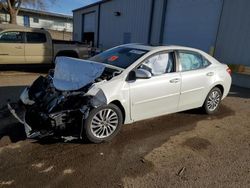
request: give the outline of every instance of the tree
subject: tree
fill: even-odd
[[[31,6],[35,8],[44,9],[46,8],[46,3],[47,5],[48,1],[42,0],[0,0],[0,9],[4,9],[8,14],[9,12],[10,18],[10,23],[13,24],[17,24],[17,16],[19,11],[21,7],[21,5],[26,6]],[[57,0],[50,0],[51,3],[53,3]]]

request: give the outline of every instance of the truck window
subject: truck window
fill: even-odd
[[[27,43],[46,43],[46,35],[44,33],[28,32],[26,34]]]
[[[0,34],[0,43],[22,43],[24,41],[23,32],[19,32],[12,31],[8,32],[5,32]]]

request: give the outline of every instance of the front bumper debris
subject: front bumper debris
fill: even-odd
[[[8,109],[10,112],[14,117],[16,119],[22,124],[24,125],[25,131],[27,138],[34,138],[39,136],[41,134],[38,132],[32,132],[32,130],[30,126],[26,123],[24,119],[25,119],[25,113],[24,111],[22,115],[18,115],[16,112],[16,110],[11,106],[12,105],[8,103],[7,105]]]

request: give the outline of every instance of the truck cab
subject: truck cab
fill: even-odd
[[[87,45],[84,45],[78,42],[72,41],[65,41],[53,40],[49,32],[43,29],[28,28],[20,26],[0,25],[0,64],[52,64],[57,56],[66,56],[78,58],[86,58],[90,49]]]

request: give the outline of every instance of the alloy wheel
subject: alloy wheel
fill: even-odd
[[[207,101],[207,107],[209,111],[215,111],[219,105],[221,97],[219,92],[215,90],[215,91],[212,92],[209,97]]]
[[[108,137],[114,133],[119,123],[119,119],[117,113],[113,110],[109,108],[107,108],[101,110],[94,115],[91,122],[91,131],[94,136],[98,138],[104,138]]]

